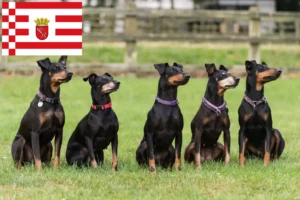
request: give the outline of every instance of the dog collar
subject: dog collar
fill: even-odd
[[[205,106],[216,113],[219,117],[220,116],[222,111],[226,108],[226,102],[225,100],[221,106],[216,106],[211,103],[203,97],[202,101]]]
[[[49,103],[56,104],[60,103],[60,98],[50,98],[46,97],[43,93],[40,92],[42,91],[38,91],[37,94],[40,99],[39,101],[45,102],[43,101],[45,101]]]
[[[158,97],[154,98],[156,99],[156,101],[164,105],[173,106],[177,105],[179,103],[178,99],[170,101],[163,100]]]
[[[256,106],[263,103],[266,103],[267,100],[266,97],[262,97],[260,100],[256,101],[251,100],[245,93],[244,96],[244,100],[248,103],[253,107],[254,110]]]
[[[92,109],[97,110],[104,110],[112,107],[112,102],[109,103],[104,105],[94,105],[93,103],[92,107],[91,105]]]

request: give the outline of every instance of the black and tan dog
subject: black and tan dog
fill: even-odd
[[[99,76],[94,73],[83,79],[85,81],[89,80],[91,87],[92,106],[88,114],[80,121],[68,142],[66,154],[66,158],[69,165],[77,164],[79,166],[90,164],[92,168],[96,168],[98,164],[102,164],[104,159],[103,149],[104,151],[111,142],[112,150],[112,170],[117,171],[117,159],[118,137],[118,133],[119,125],[117,117],[115,113],[111,107],[112,103],[109,94],[118,90],[120,83],[114,79],[110,74],[106,73],[100,76]]]
[[[54,168],[58,167],[60,160],[60,152],[62,140],[63,130],[65,119],[64,111],[60,101],[60,85],[71,80],[72,73],[67,70],[66,67],[67,56],[61,56],[58,62],[50,62],[49,58],[37,61],[38,65],[41,67],[42,73],[40,80],[40,86],[37,94],[32,101],[29,108],[23,117],[17,134],[13,141],[11,150],[12,152],[12,156],[19,170],[24,163],[34,163],[37,170],[42,169],[42,163],[49,163],[51,160],[53,148],[51,142],[55,135],[55,149]]]
[[[202,161],[219,160],[224,160],[227,165],[230,161],[230,120],[228,114],[228,110],[224,98],[224,94],[227,89],[234,88],[238,85],[240,79],[233,76],[228,72],[227,68],[221,65],[218,71],[214,64],[205,64],[209,79],[208,82],[204,97],[200,107],[191,123],[192,138],[190,143],[185,150],[185,161],[190,162],[194,161],[195,167],[200,169]],[[224,146],[217,142],[222,131],[224,134]]]
[[[277,160],[282,153],[285,146],[285,142],[281,134],[278,130],[273,128],[271,110],[264,96],[264,84],[277,79],[281,74],[281,70],[273,68],[269,68],[266,63],[258,64],[254,61],[246,61],[245,63],[247,72],[246,89],[244,97],[238,111],[240,128],[239,133],[239,160],[240,166],[244,167],[245,156],[263,157],[265,166],[269,164],[271,158]]]
[[[177,90],[178,86],[186,84],[189,80],[190,76],[184,73],[181,65],[174,63],[173,66],[169,66],[167,62],[163,64],[156,64],[154,65],[160,75],[158,86],[158,93],[154,104],[152,108],[148,113],[146,122],[144,128],[144,136],[136,152],[136,159],[140,166],[149,163],[149,171],[156,174],[156,164],[158,164],[165,168],[172,167],[175,161],[175,168],[180,169],[180,160],[182,141],[183,117],[178,105],[177,94]],[[175,151],[172,144],[175,137]]]

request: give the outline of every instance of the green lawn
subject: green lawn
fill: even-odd
[[[144,64],[166,62],[174,62],[174,57],[176,62],[186,64],[203,65],[203,63],[207,63],[218,62],[223,64],[226,66],[239,65],[243,65],[245,60],[248,58],[248,45],[222,44],[218,45],[204,44],[185,44],[181,45],[181,43],[169,44],[171,43],[164,44],[152,45],[148,43],[138,43],[137,53],[138,51],[138,64]],[[124,55],[125,49],[123,44],[117,45],[107,43],[104,45],[99,45],[85,44],[83,48],[83,56],[69,56],[70,61],[75,63],[124,63]],[[269,47],[268,45],[262,45],[261,55],[261,59],[266,62],[271,66],[286,67],[300,67],[300,50],[299,45],[278,45]],[[40,57],[25,56],[8,57],[9,62],[34,62],[40,59]],[[56,60],[57,58],[52,57]]]
[[[267,85],[265,89],[267,98],[272,109],[274,127],[280,130],[286,141],[286,148],[279,160],[271,163],[269,167],[263,167],[263,160],[247,160],[243,170],[238,165],[238,151],[237,136],[238,132],[237,111],[245,89],[245,79],[241,80],[239,86],[235,89],[227,92],[225,97],[228,103],[229,113],[231,120],[231,136],[232,142],[230,166],[226,167],[221,163],[207,163],[203,165],[201,170],[194,170],[193,166],[183,163],[182,172],[158,170],[156,176],[150,175],[147,169],[140,169],[135,161],[135,151],[143,135],[143,128],[147,113],[153,103],[157,87],[157,78],[120,78],[121,86],[117,92],[112,94],[113,108],[117,114],[120,122],[119,141],[119,171],[114,175],[111,170],[111,148],[105,151],[105,162],[103,166],[96,169],[77,169],[66,165],[65,156],[66,143],[78,122],[88,111],[91,103],[90,86],[80,78],[76,77],[70,82],[62,86],[61,98],[66,112],[66,118],[60,168],[55,171],[52,167],[46,167],[40,172],[36,172],[33,166],[23,167],[20,173],[14,168],[10,151],[10,146],[18,128],[21,119],[38,89],[39,77],[0,77],[0,143],[1,147],[0,156],[0,199],[53,199],[57,200],[64,199],[159,199],[277,199],[300,199],[299,180],[300,170],[300,122],[299,91],[300,84],[299,80],[280,79]],[[208,80],[192,78],[188,84],[179,88],[179,99],[185,123],[183,134],[183,152],[190,140],[191,134],[189,125],[198,108]]]

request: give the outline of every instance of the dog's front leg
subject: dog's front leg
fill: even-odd
[[[245,128],[243,124],[240,128],[239,133],[239,163],[241,167],[244,167],[245,157],[245,152],[246,144],[248,140],[248,139],[244,137],[244,134]]]
[[[91,167],[93,168],[97,168],[97,163],[95,157],[93,145],[93,142],[91,138],[87,136],[85,136],[85,141],[88,148],[88,151],[90,156],[91,162]]]
[[[182,132],[178,132],[175,139],[175,169],[180,170],[181,170],[181,155],[182,139]]]
[[[147,148],[148,152],[149,165],[149,169],[151,173],[156,174],[156,169],[154,155],[153,138],[153,137],[152,133],[147,132],[146,135]]]
[[[31,131],[31,136],[32,148],[34,157],[34,161],[36,170],[41,170],[42,168],[41,158],[40,153],[40,148],[39,135],[37,131],[33,131],[32,133]]]
[[[201,139],[203,131],[203,129],[202,124],[200,127],[196,127],[195,134],[195,147],[194,160],[194,164],[196,169],[200,169],[201,167],[200,148],[201,150]]]
[[[118,143],[118,134],[116,133],[114,138],[111,142],[112,150],[112,171],[115,171],[113,172],[117,171],[118,159],[117,159]]]
[[[62,128],[58,128],[56,133],[55,136],[55,155],[54,160],[53,167],[56,168],[59,166],[60,162],[60,153],[62,142],[63,128],[61,127]]]
[[[271,143],[272,137],[272,129],[268,124],[266,127],[266,133],[265,148],[264,161],[264,165],[267,166],[269,164],[270,160]]]
[[[230,161],[230,139],[231,141],[230,136],[230,132],[229,127],[226,127],[225,131],[224,129],[224,148],[225,160],[225,164],[228,165]]]

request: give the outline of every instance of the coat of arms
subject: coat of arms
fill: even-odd
[[[43,40],[47,39],[48,35],[48,23],[51,21],[46,18],[37,18],[37,19],[33,21],[36,23],[36,36],[39,40]]]

